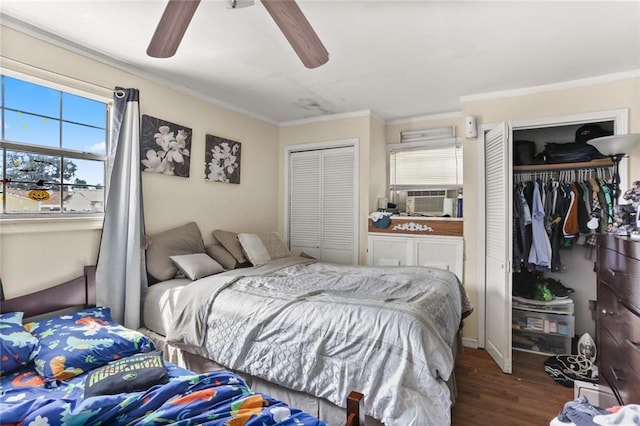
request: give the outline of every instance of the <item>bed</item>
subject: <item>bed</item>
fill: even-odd
[[[274,233],[234,235],[224,246],[228,253],[240,253],[236,265],[247,259],[255,266],[222,270],[197,279],[193,269],[175,265],[186,277],[170,276],[149,288],[144,307],[145,332],[161,345],[170,359],[197,371],[229,369],[243,376],[253,387],[280,397],[332,424],[340,424],[346,395],[354,388],[366,395],[367,425],[441,425],[450,423],[450,410],[455,394],[453,370],[462,318],[473,310],[464,288],[453,273],[435,268],[344,266],[321,263],[307,257],[292,256]],[[206,252],[215,260],[224,261],[207,247]],[[190,248],[184,248],[182,256],[188,257]],[[194,229],[195,241],[200,231]]]
[[[322,421],[271,396],[253,391],[240,376],[229,371],[217,371],[198,374],[166,361],[148,337],[138,331],[127,329],[111,320],[109,307],[95,307],[95,267],[86,267],[84,276],[40,292],[0,302],[0,342],[2,353],[0,368],[0,424],[52,425],[117,424],[206,424],[231,426],[249,424],[272,425],[325,425]],[[350,414],[352,424],[357,426],[361,415],[357,413],[362,395],[353,394],[349,403],[354,411]]]

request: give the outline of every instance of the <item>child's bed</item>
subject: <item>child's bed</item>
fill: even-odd
[[[94,268],[87,267],[82,277],[38,293],[0,302],[0,342],[2,349],[0,388],[0,425],[21,424],[33,426],[47,425],[124,424],[162,424],[166,423],[226,425],[324,425],[317,418],[267,395],[252,391],[238,375],[227,371],[221,371],[198,374],[162,360],[162,354],[154,350],[153,342],[146,336],[136,331],[127,329],[111,321],[109,308],[94,307],[95,293]],[[346,413],[352,420],[356,426],[359,413]],[[355,410],[360,406],[356,398],[348,404]]]

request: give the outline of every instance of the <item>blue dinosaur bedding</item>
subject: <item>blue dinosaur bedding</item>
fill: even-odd
[[[233,373],[224,371],[201,374],[196,374],[170,363],[166,363],[169,379],[168,383],[153,386],[145,391],[107,395],[84,398],[86,373],[58,383],[58,387],[47,387],[41,376],[32,368],[25,367],[0,378],[0,424],[49,425],[124,424],[131,425],[157,425],[171,423],[182,425],[204,424],[224,426],[266,425],[326,425],[314,417],[263,394],[253,392],[242,379]]]

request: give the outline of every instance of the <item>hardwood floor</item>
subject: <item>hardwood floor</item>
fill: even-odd
[[[558,414],[567,401],[573,400],[573,388],[567,388],[555,382],[544,370],[544,362],[548,356],[513,351],[513,375],[504,374],[485,350],[465,348],[464,352],[457,357],[455,370],[458,396],[452,411],[452,426],[486,426],[549,425],[550,420]]]

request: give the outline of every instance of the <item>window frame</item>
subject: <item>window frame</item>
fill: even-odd
[[[113,101],[106,93],[113,93],[107,89],[92,84],[21,64],[15,63],[20,71],[0,66],[0,74],[15,79],[38,85],[61,92],[96,101],[105,104],[105,154],[98,154],[60,147],[60,148],[13,141],[5,141],[0,131],[0,162],[4,162],[4,157],[7,151],[15,151],[43,155],[50,155],[58,157],[63,161],[69,159],[100,161],[104,162],[103,193],[103,206],[105,206],[109,187],[108,171],[110,167],[110,150],[111,120]],[[94,225],[88,225],[93,229],[101,227],[105,212],[65,212],[63,199],[60,203],[60,211],[39,213],[40,212],[5,212],[6,202],[6,197],[2,197],[0,209],[0,224],[13,224],[30,223],[30,224],[63,222],[69,224],[79,221],[94,221]],[[61,192],[65,185],[74,185],[69,183],[64,183],[63,176],[60,176],[60,182]],[[7,233],[7,229],[2,229],[2,233]],[[87,183],[88,187],[96,187]],[[6,185],[2,194],[7,190]],[[5,104],[1,109],[5,111]],[[61,115],[60,122],[64,122]]]

